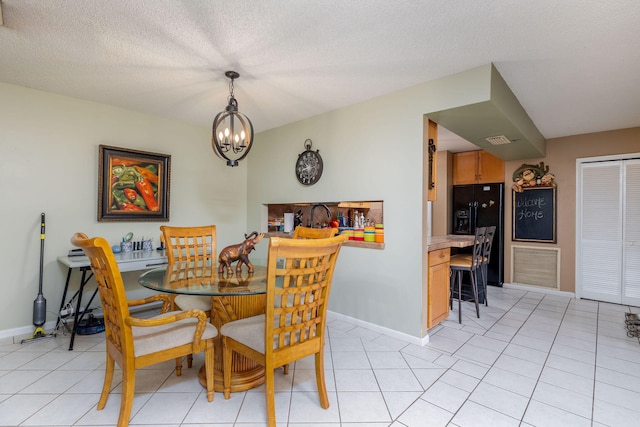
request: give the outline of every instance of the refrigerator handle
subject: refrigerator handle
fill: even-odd
[[[478,202],[474,200],[469,204],[472,206],[470,218],[471,220],[471,229],[470,227],[471,234],[475,234],[476,229],[477,225],[477,214],[478,214],[477,210],[478,206]]]

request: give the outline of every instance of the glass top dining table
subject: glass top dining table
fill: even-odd
[[[146,288],[163,293],[212,297],[211,322],[219,330],[227,322],[257,315],[264,313],[265,308],[267,267],[262,265],[254,265],[254,272],[249,274],[245,267],[239,274],[234,269],[233,273],[218,273],[215,267],[197,267],[176,264],[145,271],[137,281]],[[264,383],[264,367],[244,357],[235,357],[232,366],[231,392],[245,391]],[[219,335],[215,338],[214,385],[215,391],[220,392],[224,390],[222,367],[222,344]],[[201,384],[206,387],[206,367],[203,363],[198,375]]]
[[[246,269],[237,274],[236,270],[232,273],[220,273],[213,267],[196,267],[177,265],[169,265],[165,267],[148,270],[139,277],[138,281],[142,286],[156,291],[177,294],[211,296],[232,296],[266,294],[266,266],[254,265],[254,273],[248,273]]]

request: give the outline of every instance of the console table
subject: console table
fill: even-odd
[[[84,310],[81,311],[81,303],[85,286],[93,276],[88,256],[61,256],[56,259],[68,268],[65,284],[57,319],[56,330],[62,320],[60,313],[65,306],[70,279],[73,269],[78,269],[82,273],[79,288],[69,301],[77,297],[77,301],[74,314],[74,320],[69,347],[69,351],[73,350],[74,341],[79,322],[83,319],[87,311],[98,291],[97,287],[94,291]],[[151,269],[167,265],[167,257],[164,251],[135,251],[131,252],[123,252],[114,254],[119,268],[121,272],[139,271]]]

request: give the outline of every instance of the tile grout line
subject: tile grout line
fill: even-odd
[[[520,419],[517,419],[509,415],[492,408],[486,406],[475,402],[471,401],[473,403],[484,407],[492,411],[498,412],[503,415],[522,423],[530,402],[532,400],[533,390],[532,393]],[[481,384],[483,380],[489,372],[494,366],[497,361],[504,353],[504,348],[500,353],[500,355],[495,360],[489,367],[472,392],[469,393],[469,395],[465,401],[460,407],[456,413],[457,414],[464,404],[469,401],[469,398],[477,388]],[[531,292],[526,292],[513,304],[511,306],[508,311],[505,311],[494,323],[491,327],[498,323],[510,311]],[[544,297],[539,300],[534,309],[532,309],[527,318],[518,329],[511,339],[509,340],[508,344],[511,344],[511,342],[518,332],[539,306]],[[488,332],[491,328],[486,331]],[[505,349],[509,346],[507,345]],[[535,392],[535,386],[534,389]]]
[[[488,409],[499,413],[512,419],[516,420],[516,419],[507,414],[505,414],[494,409],[478,403],[469,400],[469,398],[481,383],[495,363],[495,360],[489,367],[483,376],[479,379],[478,384],[474,387],[472,391],[470,391],[464,401],[452,415],[451,419],[449,420],[448,424],[452,422],[452,421],[459,412],[462,407],[468,402],[473,402],[471,403],[477,404],[484,407]],[[508,311],[506,311],[493,323],[492,327],[501,319],[519,302],[530,292],[526,292],[519,298],[518,298],[516,302],[512,304]],[[445,371],[428,389],[423,392],[426,392],[430,388],[444,375],[451,369],[453,368],[454,364]],[[463,345],[473,338],[476,334],[472,334],[472,336],[463,343]],[[455,357],[455,352],[451,353],[451,357]],[[503,349],[500,353],[501,356],[503,354],[504,350]],[[534,310],[533,309],[527,318],[529,318],[531,314]],[[461,345],[456,352],[463,346]],[[458,361],[464,359],[458,358]],[[445,408],[441,408],[444,410],[448,412]],[[522,422],[521,419],[517,421]],[[539,305],[539,301],[536,306]],[[488,328],[485,332],[488,332]],[[496,358],[496,362],[499,357]],[[466,392],[466,390],[460,389],[462,390]],[[524,326],[524,321],[523,324]],[[526,413],[526,408],[525,411]]]
[[[561,327],[566,315],[569,306],[572,300],[569,300],[565,308],[560,322],[557,329],[553,340],[546,355],[544,363],[542,364],[542,368],[536,380],[536,383],[533,390],[525,409],[523,416],[524,418],[524,415],[528,409],[531,401],[534,401],[545,404],[547,403],[537,401],[533,397],[537,388],[541,381],[541,377],[543,372],[551,353],[553,346],[556,341]],[[584,417],[562,408],[552,405],[548,405],[558,409],[565,412],[584,418]],[[540,304],[537,305],[536,309],[538,309]],[[539,301],[543,301],[545,297]],[[593,409],[593,403],[592,405],[592,411]],[[525,422],[522,419],[521,422]]]

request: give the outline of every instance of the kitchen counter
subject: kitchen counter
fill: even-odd
[[[459,248],[473,246],[475,237],[474,235],[447,235],[443,236],[432,236],[427,238],[428,252],[443,249],[454,247]]]

